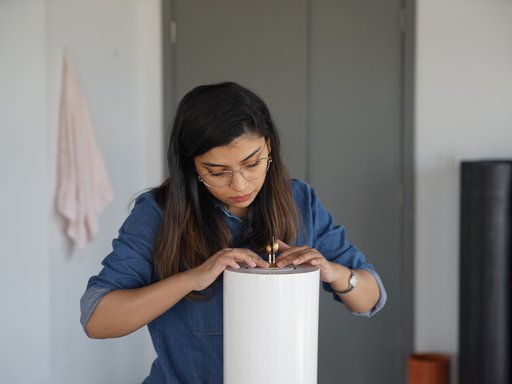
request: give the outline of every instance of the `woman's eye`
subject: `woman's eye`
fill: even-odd
[[[254,162],[249,164],[245,165],[245,168],[253,168],[258,166],[260,162],[260,160],[258,160]]]
[[[210,173],[209,176],[216,177],[221,177],[225,175],[225,172],[218,172],[216,173]]]

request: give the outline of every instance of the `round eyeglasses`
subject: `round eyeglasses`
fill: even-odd
[[[261,158],[241,166],[238,170],[234,171],[231,170],[227,171],[211,172],[204,175],[198,176],[198,180],[207,186],[213,188],[222,188],[231,184],[233,177],[236,172],[239,172],[244,179],[248,181],[256,180],[262,178],[268,170],[272,161],[270,154],[267,158]]]

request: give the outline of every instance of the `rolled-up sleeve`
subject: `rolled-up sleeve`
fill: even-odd
[[[387,300],[387,294],[381,279],[372,264],[367,262],[362,252],[354,245],[349,242],[347,237],[345,227],[335,224],[331,215],[325,208],[315,194],[314,189],[305,183],[296,181],[294,186],[303,189],[302,198],[296,199],[299,205],[299,210],[303,211],[305,229],[309,234],[309,242],[325,257],[330,261],[337,263],[354,270],[361,269],[369,271],[375,279],[380,291],[379,299],[375,306],[369,311],[362,313],[351,312],[355,315],[360,316],[371,317],[383,308]],[[325,291],[332,293],[334,301],[343,302],[328,283],[322,283],[322,286]]]
[[[114,290],[136,288],[148,285],[155,281],[155,274],[153,264],[153,252],[155,239],[162,219],[162,214],[151,193],[147,192],[141,195],[136,201],[131,213],[121,227],[117,238],[112,241],[112,251],[102,262],[103,267],[99,274],[91,277],[88,282],[87,287],[80,301],[81,316],[80,320],[85,332],[89,319],[100,300],[108,293]]]

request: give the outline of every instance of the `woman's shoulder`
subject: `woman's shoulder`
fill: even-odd
[[[150,228],[158,227],[163,217],[163,213],[156,200],[155,193],[155,189],[148,189],[141,192],[133,198],[131,200],[129,214],[122,226],[121,230],[137,231],[144,227],[152,227]]]
[[[290,179],[291,183],[292,191],[303,191],[301,192],[311,189],[311,186],[305,181],[300,179],[294,178],[292,178]]]
[[[145,213],[150,214],[157,214],[162,218],[163,214],[156,197],[157,188],[151,188],[143,191],[138,194],[133,200],[133,207],[131,211],[132,213],[137,212]]]
[[[291,179],[291,187],[292,193],[294,196],[302,196],[309,195],[314,192],[313,187],[305,181],[300,179],[292,178]]]
[[[294,199],[296,204],[299,208],[303,208],[305,206],[310,206],[312,201],[314,198],[314,191],[311,185],[309,185],[306,181],[299,179],[291,178],[291,187],[292,195]]]

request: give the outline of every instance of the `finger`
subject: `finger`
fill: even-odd
[[[293,264],[295,265],[302,264],[307,262],[311,262],[314,259],[322,259],[323,257],[319,252],[314,249],[309,249],[302,252],[293,260]]]
[[[294,252],[288,255],[279,262],[285,265],[290,265],[288,264],[298,265],[306,263],[315,258],[322,257],[316,250],[308,247],[303,247],[305,248],[298,249]]]
[[[299,257],[301,251],[299,250],[295,250],[295,251],[283,257],[278,260],[276,260],[276,263],[278,267],[282,267],[293,264],[295,259]]]
[[[256,253],[248,249],[243,249],[249,256],[254,262],[256,267],[257,266],[263,268],[268,268],[270,264]]]
[[[320,267],[321,268],[325,268],[325,266],[327,259],[324,258],[326,257],[315,257],[317,258],[313,258],[308,261],[311,265],[315,265]]]
[[[285,243],[279,239],[277,239],[276,242],[277,242],[279,246],[279,250],[281,251],[291,248],[291,246]]]
[[[240,266],[235,259],[232,258],[227,255],[225,255],[221,260],[221,265],[223,265],[223,269],[225,269],[228,267],[230,267],[234,269],[239,269],[240,267]]]
[[[283,267],[292,264],[293,260],[298,256],[297,252],[300,252],[297,250],[293,250],[295,251],[290,252],[285,255],[280,256],[276,259],[276,263],[278,267]]]
[[[263,268],[269,268],[269,263],[261,258],[258,254],[248,249],[244,248],[226,248],[224,250],[226,255],[232,257],[236,260],[240,262],[244,262],[247,266],[252,268],[257,266]]]
[[[301,246],[299,247],[289,247],[285,250],[281,252],[277,259],[283,259],[297,252],[299,252],[305,250],[309,248],[308,246]]]
[[[240,268],[239,264],[233,259],[228,257],[222,256],[224,257],[219,257],[209,268],[210,273],[212,274],[212,278],[214,279],[218,277],[226,268],[230,267],[236,270]]]
[[[255,253],[248,249],[244,249],[241,248],[237,249],[233,249],[230,253],[233,258],[237,261],[244,262],[247,266],[252,267],[256,267],[258,264],[262,264],[260,262],[261,258]]]
[[[276,262],[282,261],[283,263],[287,263],[286,265],[292,262],[292,260],[299,256],[300,255],[304,252],[310,249],[310,248],[306,246],[301,246],[303,247],[292,247],[283,252],[277,257]]]
[[[254,260],[257,266],[261,268],[265,268],[265,269],[269,268],[270,264],[265,260],[260,257],[261,256],[256,256],[256,258],[254,258]]]

